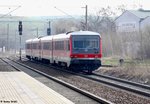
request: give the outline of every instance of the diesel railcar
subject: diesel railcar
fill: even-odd
[[[58,64],[58,65],[67,67],[70,69],[81,71],[86,71],[89,73],[93,73],[91,72],[97,69],[97,68],[101,66],[102,48],[101,38],[100,34],[95,32],[89,31],[77,31],[75,32],[70,32],[62,34],[48,36],[32,39],[27,40],[26,43],[26,57],[29,59],[41,60],[41,61],[53,64]]]

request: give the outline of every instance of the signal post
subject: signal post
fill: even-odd
[[[19,56],[21,61],[21,38],[22,32],[23,28],[22,30],[23,25],[22,27],[22,21],[19,21],[18,30],[20,38],[20,43]]]

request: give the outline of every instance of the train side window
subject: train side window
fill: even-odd
[[[69,51],[70,50],[70,46],[69,41],[68,39],[66,42],[66,50]]]
[[[55,44],[55,50],[64,50],[64,41],[56,41]]]
[[[40,43],[38,49],[41,49],[41,46]]]
[[[33,49],[35,49],[35,43],[32,44]]]
[[[27,49],[31,49],[30,44],[27,44]]]
[[[32,44],[28,44],[27,48],[30,49],[31,49],[30,45]]]
[[[50,49],[50,43],[49,42],[45,42],[43,45],[43,49],[48,50]]]
[[[39,48],[38,43],[35,43],[35,49],[38,49]]]
[[[37,44],[35,42],[35,49],[37,49]]]
[[[26,44],[26,49],[28,49],[28,44]]]
[[[50,42],[49,45],[49,49],[52,50],[52,42]]]
[[[36,43],[33,44],[34,49],[36,49]]]
[[[43,49],[45,49],[45,43],[43,43]]]
[[[33,49],[37,49],[37,45],[39,45],[37,43],[33,43],[33,45],[32,43]]]

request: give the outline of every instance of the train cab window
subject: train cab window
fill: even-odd
[[[74,43],[74,48],[83,48],[84,46],[84,42],[79,40],[75,40]]]
[[[72,41],[73,47],[72,45],[73,49],[73,53],[99,53],[99,49],[100,37],[95,35],[96,36],[90,35],[85,36],[87,35],[83,36],[73,36],[73,43]]]
[[[90,49],[93,48],[97,48],[98,46],[98,41],[93,39],[89,39],[91,40],[75,40],[74,43],[74,48],[81,48],[79,49],[86,48]]]

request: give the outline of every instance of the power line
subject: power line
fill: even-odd
[[[0,5],[0,7],[18,7],[18,5]]]
[[[67,13],[56,7],[54,7],[54,8],[63,13],[67,15],[68,16],[69,16],[75,19],[76,18],[72,16]]]
[[[2,15],[0,18],[2,18],[8,15],[21,7],[22,6],[18,6],[18,7],[14,9],[6,14]]]

